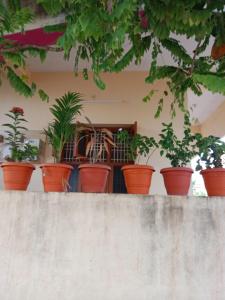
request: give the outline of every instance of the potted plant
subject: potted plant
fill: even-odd
[[[79,139],[78,143],[84,138],[89,139],[86,146],[86,152],[85,154],[89,161],[89,163],[83,163],[79,165],[79,188],[81,192],[98,193],[104,193],[106,190],[106,186],[109,174],[111,167],[103,163],[100,163],[101,159],[101,156],[105,151],[108,155],[110,152],[110,145],[115,146],[113,139],[113,135],[111,131],[105,128],[101,128],[96,130],[92,124],[89,118],[85,117],[89,124],[88,126],[82,125],[80,127],[80,131],[84,131],[87,133]],[[79,157],[76,158],[79,159]]]
[[[142,134],[136,134],[131,137],[128,132],[129,131],[123,130],[118,132],[117,136],[119,141],[123,142],[128,145],[128,158],[133,162],[137,161],[138,162],[141,156],[147,157],[146,163],[145,165],[141,164],[130,164],[122,167],[123,174],[125,179],[125,183],[128,193],[133,194],[148,194],[151,183],[152,174],[156,170],[151,166],[147,165],[149,159],[158,146],[158,145],[154,138],[141,135]]]
[[[34,169],[35,169],[34,165],[28,162],[30,160],[34,160],[38,153],[38,148],[29,144],[30,143],[24,143],[24,133],[27,129],[26,127],[22,126],[24,122],[28,122],[24,118],[24,112],[22,108],[18,107],[13,107],[6,115],[10,120],[11,122],[2,125],[8,128],[5,132],[8,135],[5,139],[9,145],[10,155],[4,158],[8,162],[4,162],[1,166],[3,170],[4,188],[7,190],[26,190],[30,181],[31,176]]]
[[[211,135],[207,137],[203,137],[199,134],[197,137],[197,144],[199,151],[199,158],[197,162],[196,171],[201,171],[207,192],[209,196],[225,196],[225,168],[223,168],[222,157],[225,153],[225,142],[221,141],[219,137],[216,137]]]
[[[187,195],[189,190],[192,175],[193,171],[190,167],[187,167],[193,157],[197,154],[196,147],[196,137],[191,132],[190,126],[189,115],[185,113],[184,122],[184,134],[183,139],[178,139],[174,131],[172,123],[166,124],[162,122],[163,128],[159,136],[160,136],[159,144],[160,150],[160,155],[165,157],[169,159],[172,167],[164,168],[159,172],[163,175],[164,182],[166,189],[168,195]]]
[[[68,190],[68,183],[72,168],[72,166],[65,164],[60,163],[63,149],[66,142],[68,142],[75,134],[76,127],[74,124],[75,118],[80,114],[82,106],[81,101],[82,103],[81,94],[73,92],[69,92],[60,98],[56,99],[50,110],[54,118],[53,122],[49,124],[48,128],[44,130],[47,137],[47,139],[53,150],[53,155],[55,163],[51,163],[43,164],[41,166],[43,177],[44,192],[62,192]]]

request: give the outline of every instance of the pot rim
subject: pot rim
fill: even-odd
[[[128,164],[130,165],[126,165],[121,168],[122,172],[123,170],[134,169],[142,169],[153,170],[151,171],[155,172],[155,170],[152,166],[148,165],[144,165],[140,164],[141,165],[137,164]]]
[[[164,168],[160,170],[161,175],[162,173],[171,172],[187,172],[192,173],[194,172],[192,168],[188,167],[166,167],[168,168]]]
[[[79,169],[84,168],[97,168],[111,170],[111,167],[107,165],[101,164],[80,164],[78,167]]]
[[[201,169],[200,174],[210,173],[217,172],[225,172],[225,168],[210,168],[202,170]]]
[[[32,168],[34,171],[36,168],[32,163],[26,162],[3,162],[1,165],[2,168],[7,167],[25,167]]]
[[[42,164],[41,163],[40,168],[46,167],[50,167],[55,168],[62,167],[67,168],[72,170],[73,168],[71,165],[63,163],[44,163],[46,164]]]

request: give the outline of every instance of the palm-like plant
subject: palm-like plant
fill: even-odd
[[[80,115],[82,107],[82,99],[80,94],[73,92],[69,92],[61,97],[56,99],[56,103],[51,106],[50,110],[54,118],[53,122],[49,124],[48,128],[44,130],[49,142],[52,146],[53,150],[53,155],[56,162],[60,162],[61,157],[62,153],[65,143],[69,141],[74,135],[76,130],[74,122],[76,116]]]

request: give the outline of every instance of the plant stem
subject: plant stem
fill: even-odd
[[[150,158],[156,150],[158,148],[155,148],[150,154],[147,159],[146,164],[147,166],[148,164],[148,162]]]

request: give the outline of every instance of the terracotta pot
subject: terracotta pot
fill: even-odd
[[[206,190],[207,190],[208,196],[225,196],[225,169],[223,168],[214,168],[210,169],[202,170],[200,173],[203,177]]]
[[[187,195],[190,187],[191,178],[193,171],[191,168],[185,167],[169,167],[171,168],[167,168],[161,169],[160,173],[163,175],[164,182],[166,190],[168,195]]]
[[[217,60],[224,56],[225,56],[225,44],[224,44],[217,46],[214,44],[212,48],[211,55],[214,60]]]
[[[126,187],[129,194],[149,194],[149,187],[150,189],[152,175],[155,170],[151,166],[143,165],[137,165],[133,164],[135,165],[127,165],[123,167],[122,166],[122,170],[124,175]]]
[[[92,193],[104,193],[106,190],[106,185],[109,173],[111,169],[111,167],[106,165],[96,164],[83,164],[79,165],[79,182],[80,190],[81,192]]]
[[[35,166],[29,163],[25,163],[7,162],[8,163],[3,163],[1,166],[3,170],[4,189],[7,190],[21,190],[25,191],[27,188],[29,184],[33,170],[35,170]]]
[[[68,191],[69,187],[69,183],[68,185],[70,175],[73,168],[72,166],[66,164],[62,164],[58,163],[56,164],[44,164],[39,167],[42,169],[42,177],[44,189],[45,192],[64,192]]]

